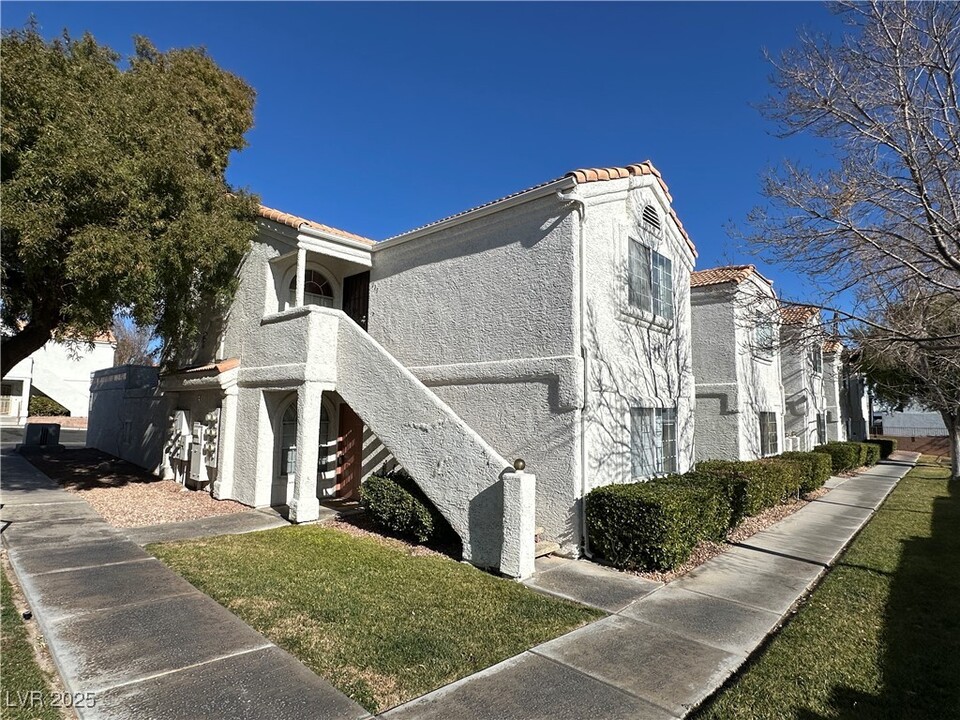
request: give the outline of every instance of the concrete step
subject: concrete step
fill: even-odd
[[[535,550],[535,557],[542,557],[560,550],[560,546],[558,543],[550,541],[541,541],[536,543]]]

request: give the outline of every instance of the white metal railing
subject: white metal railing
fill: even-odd
[[[21,398],[10,396],[0,396],[0,416],[19,416],[20,410]]]

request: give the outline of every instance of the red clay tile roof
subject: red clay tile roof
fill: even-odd
[[[215,363],[210,363],[198,366],[181,368],[168,374],[172,375],[197,374],[203,373],[220,374],[236,367],[240,366],[240,359],[235,357],[222,360]]]
[[[329,226],[271,208],[260,204],[258,214],[262,217],[298,230],[304,226],[368,245],[377,244],[373,240]]]
[[[695,256],[697,252],[694,244],[690,238],[678,216],[672,207],[673,199],[661,174],[651,161],[647,160],[642,162],[621,167],[601,168],[589,168],[576,170],[566,173],[565,177],[571,177],[579,183],[583,183],[627,178],[633,176],[641,176],[652,175],[657,181],[671,206],[669,212],[682,236]]]
[[[835,353],[843,350],[843,344],[838,340],[828,340],[823,343],[822,349],[824,353]]]
[[[668,201],[672,204],[673,199],[660,173],[649,160],[644,162],[621,167],[601,168],[586,168],[570,171],[561,176],[510,194],[412,229],[390,239],[427,229],[504,201],[547,186],[567,178],[571,179],[578,184],[627,178],[633,176],[653,176],[657,181]],[[696,257],[696,248],[675,212],[671,206],[670,215],[688,246]]]
[[[734,265],[695,271],[691,273],[690,281],[691,287],[701,287],[727,283],[738,284],[747,279],[753,274],[772,287],[772,282],[759,273],[753,264],[747,265]]]
[[[782,322],[786,325],[791,325],[800,324],[819,313],[819,308],[811,306],[801,305],[786,306],[781,308]]]

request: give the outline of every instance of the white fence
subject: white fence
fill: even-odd
[[[933,412],[922,412],[906,413],[894,412],[881,415],[882,434],[893,436],[928,437],[947,436],[947,429],[940,415]]]

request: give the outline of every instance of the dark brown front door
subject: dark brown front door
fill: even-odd
[[[370,272],[368,271],[344,278],[343,295],[343,311],[361,327],[366,331],[367,327],[369,298]]]
[[[355,499],[359,497],[359,492],[361,477],[363,437],[363,423],[360,417],[345,403],[341,403],[339,412],[338,465],[337,469],[338,479],[338,497]]]

